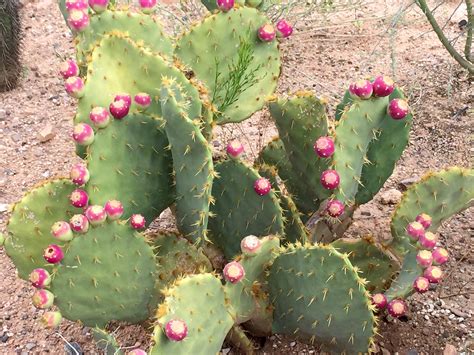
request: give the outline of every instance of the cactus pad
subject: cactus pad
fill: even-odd
[[[47,264],[43,257],[44,250],[48,245],[53,244],[64,245],[64,243],[60,242],[51,235],[51,228],[54,223],[62,220],[67,221],[75,214],[82,211],[71,206],[69,200],[69,196],[76,187],[69,180],[63,179],[59,179],[45,182],[32,190],[23,197],[23,199],[14,205],[12,213],[8,223],[8,231],[9,233],[5,242],[5,248],[7,253],[12,259],[16,267],[21,278],[27,279],[30,272],[36,268],[43,268]]]
[[[205,274],[192,275],[178,281],[165,292],[166,299],[159,307],[157,313],[157,324],[154,331],[153,338],[154,344],[149,354],[215,354],[219,352],[226,336],[233,324],[233,318],[226,306],[226,301],[223,287],[220,280],[210,273]],[[179,319],[186,323],[188,330],[187,338],[179,342],[171,341],[165,336],[164,329],[166,323],[173,319]]]
[[[113,121],[105,128],[97,131],[93,144],[88,147],[87,161],[91,177],[87,185],[87,189],[91,197],[92,203],[103,205],[109,200],[120,199],[124,207],[124,218],[130,217],[132,213],[141,213],[149,224],[174,201],[174,190],[173,186],[171,153],[167,150],[168,140],[162,128],[163,121],[155,118],[140,114],[130,114],[126,119]]]
[[[74,238],[67,249],[63,261],[57,269],[50,289],[55,295],[55,303],[60,309],[63,316],[71,320],[80,320],[84,325],[102,327],[112,320],[119,320],[131,322],[138,322],[147,318],[152,310],[148,308],[152,302],[156,267],[155,259],[152,249],[147,243],[142,235],[134,231],[130,225],[112,221],[90,229],[86,234]]]
[[[92,334],[96,343],[96,346],[101,350],[102,350],[105,355],[124,355],[123,351],[120,350],[120,346],[117,341],[115,337],[111,334],[104,330],[99,328],[92,328]]]
[[[362,353],[368,352],[374,333],[375,320],[369,295],[364,286],[364,280],[359,278],[346,255],[341,255],[333,247],[291,245],[276,258],[270,270],[269,280],[270,298],[275,307],[274,316],[273,331],[277,333],[288,334],[312,343],[316,342],[320,343],[331,352]]]
[[[282,216],[283,211],[279,205],[279,201],[273,189],[268,194],[261,196],[254,191],[254,183],[260,176],[257,172],[240,161],[232,159],[223,161],[216,164],[216,171],[219,177],[214,182],[212,193],[215,203],[211,208],[212,216],[209,220],[209,237],[216,245],[222,249],[226,257],[230,259],[240,253],[240,245],[241,239],[248,235],[265,236],[271,234],[283,235],[284,226]]]
[[[267,97],[274,92],[280,72],[280,59],[277,41],[265,43],[258,39],[257,34],[259,27],[269,22],[267,18],[252,8],[241,7],[233,9],[226,13],[220,12],[209,16],[181,36],[178,40],[175,51],[176,55],[192,70],[198,80],[202,81],[210,91],[213,103],[220,112],[217,117],[218,123],[239,122],[247,118],[264,106]]]

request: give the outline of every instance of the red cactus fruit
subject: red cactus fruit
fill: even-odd
[[[79,74],[79,68],[76,62],[72,59],[69,59],[62,63],[62,64],[60,68],[60,73],[64,79],[67,79],[71,77],[77,77]]]
[[[84,164],[76,164],[71,168],[70,175],[71,179],[74,184],[81,186],[85,184],[89,181],[90,176],[89,172],[87,168]]]
[[[321,174],[320,181],[322,185],[325,189],[332,190],[336,189],[339,185],[340,181],[340,179],[339,175],[336,170],[326,170]]]
[[[344,213],[345,208],[343,203],[340,201],[336,199],[333,199],[328,202],[326,209],[327,213],[332,217],[336,218],[340,216]]]
[[[109,1],[110,0],[89,0],[88,3],[91,8],[97,13],[101,13],[105,11],[107,8]]]
[[[389,303],[387,308],[390,315],[397,318],[402,316],[406,313],[408,308],[404,300],[400,299],[395,299],[390,302]]]
[[[277,36],[280,38],[286,38],[290,36],[293,32],[293,27],[284,19],[282,19],[278,21],[276,27],[277,32]]]
[[[86,0],[66,0],[65,3],[66,10],[69,12],[73,10],[85,10],[88,8],[88,4]]]
[[[242,239],[241,244],[241,249],[243,254],[248,255],[255,255],[261,248],[262,243],[261,242],[259,238],[253,235],[249,235]]]
[[[377,293],[372,296],[372,304],[375,305],[378,310],[381,310],[386,308],[388,302],[386,297],[385,294],[381,293]]]
[[[84,10],[71,10],[68,17],[67,21],[71,29],[76,32],[81,32],[85,30],[89,25],[90,21],[89,17],[86,11]]]
[[[447,262],[449,258],[449,256],[448,252],[445,248],[439,247],[438,247],[434,249],[432,253],[433,259],[433,263],[436,265],[441,265]]]
[[[88,204],[89,198],[87,192],[81,189],[75,189],[71,194],[69,198],[71,205],[77,208],[83,208],[87,206]]]
[[[420,250],[417,254],[416,258],[417,262],[421,267],[426,268],[432,265],[433,259],[431,251],[427,250]]]
[[[437,266],[431,266],[426,269],[425,270],[423,276],[429,280],[431,284],[432,283],[437,283],[442,279],[443,275],[443,271]]]
[[[226,151],[228,155],[232,158],[236,158],[242,154],[244,150],[244,146],[243,145],[240,141],[236,140],[232,140],[234,141],[229,142],[226,148]]]
[[[225,280],[233,284],[237,283],[241,281],[245,275],[245,271],[243,267],[240,263],[236,261],[233,261],[227,264],[226,264],[223,270],[223,273]]]
[[[418,240],[419,245],[423,248],[432,250],[436,245],[438,240],[438,238],[434,233],[430,232],[425,232]]]
[[[70,226],[68,222],[63,221],[59,221],[59,222],[54,223],[52,227],[51,228],[51,233],[54,238],[60,241],[69,241],[73,239],[73,234]]]
[[[89,221],[85,215],[79,214],[75,214],[77,215],[72,216],[69,222],[72,230],[77,233],[81,233],[82,234],[87,232],[89,228]]]
[[[72,77],[67,78],[65,82],[65,89],[68,95],[72,97],[77,99],[81,98],[84,94],[84,84],[83,80],[79,77],[75,76],[70,76]]]
[[[372,84],[369,80],[361,79],[363,80],[359,80],[354,83],[350,85],[349,90],[350,93],[353,97],[363,99],[368,99],[372,96],[373,90]]]
[[[132,99],[130,94],[126,93],[119,93],[114,96],[114,102],[121,100],[123,100],[129,109],[132,103]]]
[[[105,205],[105,209],[107,216],[110,220],[116,220],[120,218],[123,214],[124,210],[123,206],[121,202],[116,200],[109,200]]]
[[[373,88],[373,92],[374,96],[381,97],[385,97],[390,95],[393,93],[395,86],[394,82],[390,77],[386,76],[377,76],[373,82],[372,84]]]
[[[32,271],[29,276],[29,280],[34,288],[44,288],[48,286],[51,282],[51,277],[48,271],[44,269],[40,268],[37,268]]]
[[[122,119],[126,116],[127,116],[129,112],[130,106],[127,102],[121,99],[111,103],[109,106],[109,110],[112,115],[115,119]]]
[[[335,148],[334,142],[332,138],[328,137],[321,137],[316,140],[316,141],[313,146],[315,152],[318,156],[322,158],[326,158],[331,156],[334,154]]]
[[[415,220],[423,225],[424,228],[427,229],[431,226],[432,220],[431,216],[427,215],[429,214],[422,213],[418,215]]]
[[[62,320],[62,316],[60,312],[45,312],[41,318],[40,321],[43,326],[50,329],[57,328],[60,324]]]
[[[270,42],[274,40],[276,36],[276,33],[274,27],[270,24],[264,24],[266,25],[262,25],[258,30],[258,36],[261,41],[266,42]]]
[[[165,326],[165,333],[168,338],[169,339],[173,341],[182,341],[187,336],[188,330],[186,323],[184,321],[177,319],[173,319],[169,321],[168,321]]]
[[[418,240],[421,236],[425,234],[425,230],[421,224],[422,223],[417,222],[413,222],[409,224],[408,225],[406,229],[408,235],[414,240]]]
[[[87,124],[84,123],[80,123],[74,126],[74,130],[72,134],[72,137],[76,143],[77,144],[83,146],[91,145],[94,140],[94,132],[91,126]]]
[[[136,230],[142,229],[145,227],[146,221],[144,217],[142,215],[138,214],[133,214],[130,218],[130,223],[133,229],[138,229]]]
[[[235,1],[233,0],[217,0],[216,2],[217,6],[221,11],[226,12],[230,11],[234,6],[235,5]]]
[[[91,120],[95,127],[100,128],[105,128],[110,122],[110,117],[109,113],[106,108],[100,107],[94,107],[91,111],[89,115],[90,120]]]
[[[402,99],[394,99],[390,101],[388,108],[388,113],[393,119],[398,120],[404,119],[408,114],[409,112],[409,107],[407,101]]]
[[[140,110],[146,110],[151,104],[151,97],[149,94],[145,93],[139,93],[135,95],[134,98],[135,103]]]
[[[102,206],[98,205],[92,205],[87,208],[85,212],[85,216],[86,216],[91,225],[97,225],[101,224],[106,221],[107,215],[105,210]]]
[[[413,284],[413,288],[418,292],[420,293],[424,293],[428,291],[430,283],[428,279],[422,276],[420,276],[416,278]]]
[[[34,294],[32,298],[33,305],[37,308],[40,309],[45,309],[49,308],[53,305],[54,301],[54,294],[47,290],[43,289],[38,289]]]
[[[149,14],[153,12],[155,7],[157,3],[157,0],[139,0],[139,3],[141,11],[146,14]]]
[[[52,244],[45,248],[43,255],[44,259],[49,263],[54,264],[58,263],[64,258],[64,254],[62,248],[56,244]]]
[[[257,194],[261,196],[263,196],[269,193],[272,187],[270,182],[268,179],[261,177],[256,180],[254,184],[254,189]]]

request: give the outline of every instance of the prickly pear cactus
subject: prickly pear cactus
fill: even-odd
[[[21,27],[21,21],[19,13],[20,3],[16,0],[4,0],[0,6],[0,92],[9,90],[15,87],[21,73],[22,69],[20,61],[21,37],[22,28]]]

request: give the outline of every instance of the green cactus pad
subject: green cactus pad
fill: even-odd
[[[256,255],[247,256],[243,255],[237,259],[243,267],[245,271],[245,277],[239,282],[234,284],[227,282],[225,286],[226,295],[230,300],[231,305],[237,317],[236,323],[240,324],[253,318],[256,313],[256,309],[259,303],[257,299],[261,301],[266,300],[266,306],[269,307],[268,298],[265,292],[266,287],[265,282],[265,270],[275,257],[280,245],[278,237],[266,237],[261,239],[262,244],[260,249]]]
[[[351,264],[361,272],[361,277],[365,278],[368,282],[365,288],[372,293],[383,292],[390,286],[392,279],[398,270],[398,264],[393,260],[384,252],[375,245],[371,239],[349,239],[345,238],[337,240],[331,244],[338,252],[348,254]]]
[[[103,205],[109,200],[115,199],[121,201],[124,207],[124,219],[135,213],[141,213],[149,224],[165,209],[174,201],[174,190],[172,176],[172,164],[171,153],[167,148],[169,140],[161,127],[164,121],[140,114],[131,114],[122,120],[114,120],[104,129],[96,131],[94,143],[88,147],[87,161],[90,174],[90,179],[86,187],[91,197],[91,203]]]
[[[325,111],[325,106],[322,101],[316,98],[313,94],[306,92],[302,92],[291,98],[287,99],[279,99],[278,101],[270,103],[269,108],[278,129],[280,137],[283,143],[290,163],[296,173],[299,184],[306,184],[311,191],[313,191],[317,198],[313,202],[313,211],[317,210],[320,202],[329,196],[330,192],[323,187],[320,182],[321,173],[328,168],[330,161],[326,158],[321,158],[316,155],[313,148],[313,144],[319,137],[328,135],[328,124]],[[297,201],[300,196],[296,195]]]
[[[69,245],[61,265],[57,267],[51,286],[51,290],[55,295],[55,303],[59,308],[63,316],[71,320],[79,320],[87,326],[94,326],[103,327],[110,321],[114,320],[134,323],[147,319],[151,311],[150,307],[153,297],[156,264],[152,249],[145,240],[144,236],[133,230],[130,225],[119,222],[112,222],[100,225],[94,228],[90,228],[87,234],[75,237]]]
[[[213,11],[218,9],[217,4],[215,0],[202,0],[201,2],[209,11]],[[235,3],[236,4],[241,5],[241,6],[245,4],[245,0],[236,0]]]
[[[159,102],[160,89],[163,76],[173,77],[183,88],[187,95],[185,99],[188,103],[187,110],[190,117],[200,117],[202,106],[197,89],[188,81],[182,72],[157,54],[153,53],[148,49],[137,44],[124,35],[117,33],[105,35],[99,44],[94,47],[88,68],[88,72],[84,89],[86,94],[79,100],[75,123],[83,122],[90,123],[89,114],[92,108],[98,106],[108,108],[117,93],[127,93],[133,96],[140,92],[148,93],[152,98],[152,103],[145,113],[161,117],[161,106]],[[136,106],[132,105],[131,112],[136,111]]]
[[[192,275],[178,281],[166,291],[166,300],[159,306],[157,314],[158,323],[155,327],[153,337],[154,344],[150,351],[151,355],[172,354],[217,354],[221,348],[225,338],[234,323],[233,316],[228,310],[223,287],[220,280],[211,274]],[[188,330],[187,337],[179,342],[171,341],[167,338],[164,331],[166,323],[174,319],[179,319],[186,323]]]
[[[231,159],[217,163],[215,169],[219,176],[214,182],[212,193],[215,203],[211,207],[211,217],[209,221],[209,237],[213,243],[222,249],[226,258],[230,259],[240,253],[240,243],[243,238],[248,235],[265,236],[271,234],[282,235],[284,230],[283,213],[273,187],[269,193],[263,196],[258,195],[254,189],[254,182],[261,177],[257,172],[240,161],[235,159]]]
[[[214,171],[210,146],[203,136],[197,123],[193,120],[197,117],[187,115],[185,110],[186,102],[181,100],[183,93],[181,88],[174,79],[166,79],[162,78],[161,100],[163,115],[165,122],[165,128],[169,141],[173,159],[173,165],[176,182],[176,209],[178,229],[188,239],[195,241],[203,241],[206,237],[212,186],[214,175]]]
[[[282,141],[278,138],[275,138],[266,145],[261,151],[257,160],[258,164],[266,164],[274,167],[277,169],[279,177],[283,180],[285,186],[290,193],[299,211],[307,215],[311,214],[315,209],[315,201],[317,201],[317,197],[315,193],[309,189],[309,187],[300,180],[296,172],[293,168],[289,160]]]
[[[32,190],[23,197],[22,200],[15,204],[7,226],[8,234],[5,243],[6,252],[10,256],[18,270],[19,277],[27,279],[31,271],[36,268],[44,268],[47,264],[43,257],[44,250],[48,245],[53,244],[63,246],[65,242],[60,242],[51,235],[51,228],[54,223],[58,221],[68,221],[73,214],[81,213],[81,210],[71,206],[69,200],[69,196],[76,187],[76,186],[66,179],[59,179],[57,180],[47,181]]]
[[[335,151],[333,157],[333,167],[338,173],[340,177],[340,183],[339,187],[336,191],[336,198],[346,204],[353,204],[355,201],[355,197],[362,183],[361,177],[363,166],[369,163],[367,156],[369,144],[377,135],[381,127],[386,120],[393,120],[387,115],[388,97],[377,98],[373,97],[367,100],[361,100],[357,99],[353,101],[351,106],[342,115],[336,128]],[[398,129],[404,129],[404,122],[398,122]]]
[[[122,355],[125,353],[120,350],[120,346],[117,341],[115,337],[111,334],[104,330],[99,328],[92,328],[92,334],[96,343],[97,348],[103,351],[104,355]]]
[[[414,291],[413,284],[416,278],[423,275],[423,269],[418,264],[416,258],[418,251],[419,250],[411,246],[409,250],[403,260],[400,273],[397,277],[392,283],[391,287],[385,292],[385,294],[389,302],[394,299],[401,298],[406,298],[411,295]]]
[[[217,116],[217,123],[239,122],[249,117],[264,106],[266,99],[275,91],[281,65],[277,40],[268,43],[258,40],[257,33],[259,27],[271,21],[253,8],[239,7],[225,13],[220,12],[209,16],[181,36],[178,40],[175,51],[176,55],[192,70],[196,78],[204,83],[209,90],[213,103],[220,112]]]
[[[454,167],[434,173],[430,173],[421,179],[421,181],[411,186],[405,193],[396,209],[392,218],[391,227],[393,241],[390,246],[398,255],[403,255],[411,249],[411,243],[409,238],[406,233],[406,228],[409,223],[413,222],[418,214],[425,213],[431,216],[432,222],[429,230],[435,232],[442,222],[463,210],[472,206],[474,199],[474,170]]]
[[[363,167],[361,175],[361,184],[355,198],[357,204],[363,204],[371,200],[376,193],[380,190],[388,178],[392,175],[395,165],[400,158],[409,141],[409,134],[413,120],[413,115],[409,114],[402,120],[394,120],[386,113],[378,132],[376,138],[371,141],[368,147],[367,156],[368,162]],[[392,100],[398,98],[406,98],[400,89],[395,89],[388,99]]]
[[[173,50],[173,45],[171,40],[164,32],[160,23],[152,16],[122,9],[123,10],[109,10],[99,14],[95,14],[90,17],[90,23],[87,30],[79,33],[75,38],[77,60],[79,65],[83,66],[87,65],[87,60],[96,44],[106,35],[112,32],[118,32],[126,33],[135,43],[141,43],[155,53],[158,53],[164,57],[168,58],[172,58]]]
[[[354,354],[359,352],[364,353],[368,352],[374,334],[375,320],[369,294],[364,287],[364,281],[358,275],[350,263],[348,257],[339,253],[332,247],[315,245],[311,246],[291,245],[276,258],[271,268],[268,281],[270,292],[270,299],[275,307],[273,329],[275,333],[287,334],[311,343],[318,342],[331,352]]]

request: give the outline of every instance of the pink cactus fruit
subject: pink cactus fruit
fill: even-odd
[[[284,19],[282,19],[278,21],[276,27],[277,32],[277,36],[280,38],[286,38],[290,36],[293,32],[293,27]]]
[[[71,228],[74,232],[82,234],[87,232],[89,228],[89,221],[86,216],[85,216],[81,214],[77,214],[73,216],[72,216],[69,222],[71,227]]]
[[[34,288],[44,288],[48,286],[51,282],[51,277],[48,271],[44,269],[40,268],[37,268],[32,271],[29,276],[29,280]]]
[[[424,228],[427,229],[431,226],[432,220],[431,216],[427,215],[429,214],[422,213],[417,216],[415,220],[423,225]]]
[[[389,303],[387,309],[388,309],[388,313],[393,317],[397,318],[403,316],[406,312],[408,308],[404,300],[400,299],[395,299],[390,302]]]
[[[64,79],[67,79],[71,77],[75,77],[79,75],[79,68],[76,62],[72,59],[69,59],[64,62],[61,65],[60,69],[60,73]]]
[[[173,341],[180,341],[187,337],[188,329],[186,324],[184,321],[177,319],[173,319],[169,321],[168,321],[165,326],[165,333],[168,338],[169,339]]]
[[[413,284],[413,288],[418,292],[420,293],[424,293],[428,291],[430,283],[428,279],[422,276],[420,276],[416,278]]]
[[[229,142],[226,148],[226,151],[228,155],[232,158],[236,158],[241,154],[242,154],[244,150],[244,146],[243,145],[240,141],[236,140],[232,140],[234,141]]]
[[[73,234],[70,226],[68,222],[63,221],[59,221],[55,223],[54,223],[52,227],[51,228],[51,233],[54,238],[60,241],[69,241],[73,239]]]
[[[245,275],[245,271],[243,267],[240,263],[236,261],[233,261],[227,264],[226,264],[223,270],[223,273],[225,280],[233,284],[237,283],[242,280]]]
[[[409,107],[407,101],[402,99],[394,99],[392,100],[391,100],[388,106],[388,113],[390,117],[396,120],[400,120],[405,118],[408,115],[409,111]]]
[[[73,10],[85,10],[88,8],[88,4],[86,0],[66,0],[65,3],[66,10],[69,12]]]
[[[234,0],[217,0],[216,2],[217,6],[221,11],[226,12],[230,11],[234,6],[235,2]]]
[[[79,77],[75,76],[70,76],[72,77],[67,78],[65,82],[65,89],[68,95],[72,97],[77,99],[81,98],[84,94],[84,84],[83,80]]]
[[[133,229],[138,229],[136,230],[142,229],[145,227],[146,221],[144,217],[142,215],[138,214],[133,214],[130,218],[130,223]]]
[[[340,181],[340,179],[339,175],[336,170],[325,170],[321,175],[320,180],[322,185],[325,189],[332,190],[336,189],[339,185]]]
[[[77,208],[83,208],[87,206],[88,205],[89,197],[86,191],[85,191],[81,189],[75,189],[71,194],[69,198],[71,205]]]
[[[41,309],[45,309],[49,308],[53,305],[54,301],[54,294],[47,290],[43,289],[37,289],[32,298],[33,305],[37,308]]]
[[[91,111],[89,115],[89,117],[94,126],[98,128],[105,128],[110,122],[110,117],[109,113],[106,108],[100,107],[94,107]]]
[[[421,236],[425,234],[425,230],[422,225],[421,223],[414,221],[416,222],[409,223],[406,229],[408,235],[414,240],[418,240]]]
[[[417,254],[416,258],[417,262],[421,267],[426,268],[432,265],[433,259],[431,251],[427,250],[420,250]]]
[[[85,215],[89,221],[90,224],[94,226],[97,225],[101,224],[106,221],[107,215],[105,210],[102,206],[98,205],[92,205],[87,208],[85,212]]]
[[[251,255],[255,255],[261,248],[262,243],[261,242],[259,238],[253,235],[249,235],[242,239],[241,244],[241,249],[243,253],[243,254],[251,256]]]
[[[157,3],[157,0],[139,0],[139,5],[142,12],[146,14],[152,13]]]
[[[364,99],[368,99],[372,96],[373,90],[372,83],[368,80],[362,79],[352,83],[349,87],[349,91],[352,96],[356,98]]]
[[[271,189],[271,184],[269,180],[263,177],[261,177],[256,180],[254,184],[254,189],[257,194],[261,196],[263,196],[269,193]]]
[[[62,248],[56,244],[52,244],[45,248],[43,255],[44,259],[49,263],[54,264],[58,263],[64,258],[64,254]]]
[[[431,266],[426,269],[425,270],[423,276],[428,279],[430,283],[437,283],[441,280],[443,276],[443,272],[440,267],[436,266]]]
[[[112,220],[116,220],[120,218],[123,214],[124,210],[123,206],[121,202],[116,200],[108,200],[105,205],[105,209],[108,219]]]
[[[140,110],[146,110],[151,104],[151,97],[149,94],[145,93],[139,93],[134,96],[135,105],[136,104]]]
[[[127,353],[127,355],[147,355],[147,352],[141,349],[135,349]]]
[[[72,136],[77,145],[86,146],[91,144],[94,140],[94,132],[91,126],[87,124],[83,123],[80,123],[76,125],[75,124]]]
[[[393,93],[395,86],[394,82],[390,77],[386,76],[377,76],[373,82],[372,84],[373,88],[373,92],[374,96],[381,97],[385,97],[390,95]]]
[[[40,321],[43,326],[50,329],[57,328],[60,324],[62,320],[62,316],[60,312],[45,312],[41,318]]]
[[[432,249],[436,246],[438,239],[436,235],[434,233],[430,232],[425,232],[418,240],[419,245],[423,248],[428,249]]]
[[[89,0],[88,3],[91,8],[97,13],[101,13],[105,11],[107,8],[109,1],[110,0]]]
[[[74,184],[81,186],[85,184],[89,181],[90,176],[89,172],[87,168],[84,164],[76,164],[71,168],[70,175],[71,179]]]
[[[433,263],[436,265],[442,265],[446,263],[448,261],[449,257],[448,251],[444,248],[440,247],[438,247],[434,249],[432,253],[433,259]]]
[[[89,17],[86,11],[84,10],[71,10],[68,17],[67,21],[72,30],[76,32],[81,32],[85,30],[89,25],[90,21]]]
[[[322,158],[326,158],[331,156],[334,154],[335,148],[334,142],[332,138],[324,136],[317,139],[313,146],[315,152],[318,156]]]
[[[388,303],[387,298],[384,293],[377,293],[372,296],[372,304],[379,310],[385,309]]]
[[[121,100],[123,100],[130,109],[132,102],[132,98],[130,94],[126,93],[119,93],[114,96],[114,102]]]
[[[276,36],[276,33],[274,27],[270,24],[266,24],[261,26],[258,30],[258,36],[261,41],[266,42],[270,42],[274,40]]]
[[[326,209],[327,213],[332,217],[336,218],[340,216],[344,213],[345,208],[343,203],[340,201],[336,199],[333,199],[328,202]]]
[[[115,119],[122,119],[126,116],[127,116],[129,112],[130,106],[127,102],[121,99],[116,101],[115,101],[110,104],[109,109],[110,112]]]

